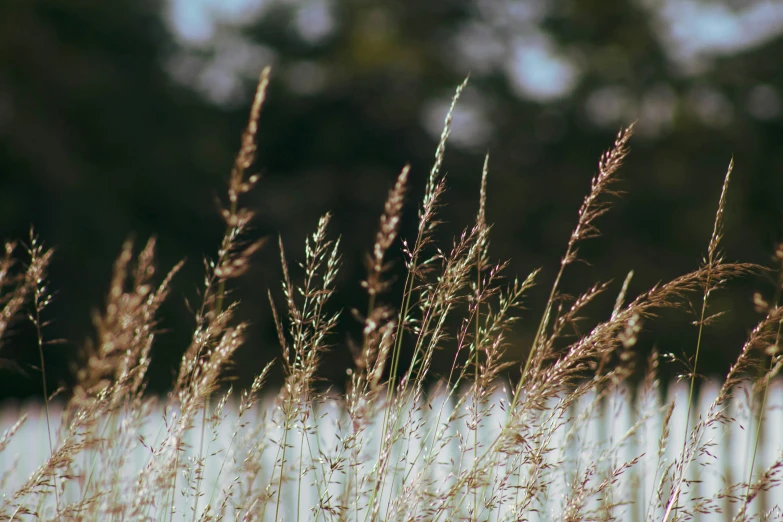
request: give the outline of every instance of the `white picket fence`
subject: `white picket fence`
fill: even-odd
[[[664,409],[625,404],[632,392],[605,399],[593,420],[578,426],[579,436],[568,445],[558,445],[558,437],[563,437],[570,425],[558,430],[551,446],[564,453],[570,462],[578,462],[580,449],[585,447],[604,448],[620,439],[632,426],[643,407],[651,415],[650,420],[616,453],[616,462],[624,462],[643,454],[639,462],[621,475],[614,490],[623,504],[613,509],[617,519],[625,521],[662,520],[662,513],[649,512],[647,508],[653,498]],[[712,496],[726,485],[747,480],[751,452],[756,436],[756,421],[749,416],[747,388],[739,386],[728,406],[728,413],[735,420],[726,426],[710,428],[705,437],[713,442],[710,452],[715,458],[703,455],[689,469],[688,478],[699,482],[690,489],[690,496]],[[9,429],[23,413],[29,417],[0,456],[0,472],[15,469],[7,483],[2,485],[3,496],[7,498],[49,455],[49,445],[43,408],[39,402],[27,402],[20,404],[6,403],[0,407],[0,434]],[[772,382],[768,395],[754,468],[757,474],[779,459],[783,445],[783,379]],[[680,382],[669,387],[665,401],[676,403],[670,426],[670,437],[663,459],[672,463],[682,450],[687,406],[688,386]],[[560,520],[572,473],[556,469],[548,494],[538,499],[535,512],[529,513],[529,520]],[[209,453],[221,456],[207,460],[203,485],[221,484],[231,477],[222,477],[218,470],[223,462],[223,453],[230,443],[234,426],[230,415],[222,425],[216,441],[210,442]],[[277,518],[287,520],[297,519],[293,507],[299,497],[300,517],[310,520],[309,510],[318,501],[316,490],[307,483],[303,490],[297,491],[298,483],[293,481],[289,490],[285,488],[281,493],[286,508]],[[317,444],[322,448],[333,447],[341,425],[345,426],[345,416],[336,403],[328,403],[321,408]],[[751,503],[748,514],[759,519],[783,520],[783,486],[777,486],[761,495]],[[716,395],[720,383],[709,382],[701,386],[701,392],[692,411],[691,426],[704,414]],[[441,454],[433,475],[442,474],[444,485],[454,478],[448,462],[459,462],[459,449],[456,443],[449,446],[452,455]],[[496,435],[503,420],[502,408],[494,408],[480,431],[485,444]],[[138,450],[127,458],[128,472],[138,472],[149,459],[149,451],[139,445]],[[706,521],[730,520],[738,508],[725,502],[722,506],[723,514],[703,515],[696,520]],[[152,412],[145,438],[152,444],[161,425],[161,412]],[[249,417],[250,424],[275,406],[271,399],[259,403]],[[188,446],[194,454],[198,451],[201,428],[197,425],[188,434]],[[260,460],[270,471],[275,468],[275,447],[271,444]],[[192,502],[182,497],[176,510],[185,520],[192,517]],[[500,508],[498,512],[486,513],[479,518],[487,520],[514,519]],[[438,409],[420,408],[419,421],[426,426]],[[568,415],[575,418],[592,400],[586,396]],[[450,428],[469,436],[464,418]],[[51,407],[53,425],[58,427],[61,411],[55,406]],[[340,483],[330,485],[330,492],[339,497]],[[392,493],[388,488],[381,504],[386,506]],[[274,504],[264,519],[274,520]],[[413,443],[427,445],[428,441],[424,438]],[[367,442],[377,448],[378,440],[371,440]],[[411,452],[409,441],[407,448],[396,450]],[[395,458],[404,459],[405,455],[399,452]],[[555,451],[546,458],[558,458]],[[666,404],[662,397],[657,405]],[[430,397],[434,405],[438,397]]]

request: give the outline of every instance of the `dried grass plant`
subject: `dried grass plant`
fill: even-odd
[[[406,272],[400,310],[390,307],[388,269],[392,259],[411,170],[405,165],[389,192],[366,263],[367,309],[354,314],[364,327],[354,348],[348,388],[342,397],[325,396],[314,383],[339,316],[326,313],[340,265],[339,240],[331,239],[327,214],[305,244],[304,280],[293,281],[280,238],[284,301],[279,312],[270,292],[286,378],[270,412],[258,407],[270,364],[235,401],[219,385],[225,368],[244,339],[246,324],[240,322],[226,284],[243,275],[260,243],[246,240],[253,212],[241,204],[242,195],[252,189],[259,177],[246,175],[255,156],[255,139],[270,72],[263,71],[230,180],[224,218],[227,228],[215,259],[208,260],[192,338],[159,419],[150,417],[155,401],[144,393],[150,354],[158,330],[157,313],[180,266],[172,267],[158,284],[154,239],[135,254],[133,243],[126,243],[116,263],[104,311],[95,317],[95,341],[87,346],[58,431],[49,423],[49,457],[14,490],[3,490],[0,520],[318,520],[341,521],[417,520],[626,520],[632,503],[638,520],[690,520],[733,504],[733,520],[750,520],[749,508],[759,494],[779,486],[783,455],[763,469],[756,469],[757,437],[746,478],[705,496],[696,494],[688,471],[711,448],[710,428],[737,422],[725,409],[738,382],[753,378],[759,434],[771,378],[781,370],[782,278],[771,301],[755,296],[763,319],[754,327],[706,415],[690,423],[703,329],[709,326],[709,296],[731,279],[758,270],[758,266],[724,261],[719,250],[732,161],[724,183],[705,260],[699,268],[634,297],[629,294],[630,272],[622,285],[609,316],[575,339],[571,335],[587,306],[612,285],[599,282],[574,298],[561,293],[562,274],[578,259],[578,245],[598,234],[597,219],[610,209],[613,183],[627,153],[633,127],[622,130],[599,164],[560,263],[526,360],[518,365],[506,358],[507,337],[528,290],[540,278],[537,271],[521,279],[506,278],[507,263],[493,261],[489,254],[490,225],[486,222],[488,156],[481,174],[475,222],[460,233],[449,248],[437,247],[434,236],[446,183],[442,168],[454,108],[465,85],[459,85],[447,115],[419,211],[417,237],[402,241]],[[658,354],[649,357],[631,427],[599,448],[585,444],[585,432],[603,404],[622,408],[636,360],[635,343],[644,322],[663,309],[681,307],[701,295],[698,335],[689,372],[688,412],[678,457],[667,459],[674,403],[658,407]],[[18,262],[18,244],[7,243],[0,264],[0,339],[13,321],[26,315],[36,329],[41,367],[45,371],[45,308],[50,299],[45,274],[53,253],[31,234],[24,266]],[[620,491],[620,478],[638,466],[642,455],[621,458],[623,448],[657,414],[663,415],[654,471],[636,498]],[[437,394],[431,391],[430,368],[436,349],[453,353],[453,363]],[[222,452],[212,447],[223,424],[232,422],[230,442]],[[23,418],[0,438],[2,452],[23,422]],[[204,468],[217,460],[217,479],[207,481]],[[760,519],[780,519],[780,509],[760,514]],[[409,365],[402,367],[403,350],[413,352]],[[559,509],[540,512],[552,498]],[[718,466],[722,456],[716,454],[706,465]],[[508,388],[500,382],[505,374],[513,375]],[[783,249],[775,253],[783,274]],[[141,447],[144,458],[129,459]],[[151,420],[155,438],[146,436]],[[574,415],[574,405],[587,404]]]

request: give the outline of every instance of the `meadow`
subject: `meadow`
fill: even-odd
[[[21,407],[21,417],[0,438],[3,477],[1,520],[442,520],[782,520],[780,478],[783,456],[774,438],[780,422],[780,386],[774,379],[780,369],[781,277],[772,297],[755,296],[759,318],[722,382],[702,383],[698,378],[702,331],[718,318],[709,306],[712,294],[731,280],[770,269],[723,259],[720,242],[733,165],[728,166],[704,258],[697,269],[632,296],[628,290],[633,273],[619,275],[622,284],[596,283],[574,297],[561,291],[562,275],[579,260],[579,245],[599,234],[598,220],[610,210],[619,169],[628,153],[634,126],[623,129],[600,159],[553,281],[543,281],[537,270],[520,278],[507,274],[508,263],[491,259],[486,209],[489,156],[484,163],[473,224],[456,235],[450,246],[436,243],[446,179],[442,169],[454,108],[465,85],[457,87],[418,209],[417,236],[399,239],[400,217],[406,204],[410,167],[403,166],[383,205],[375,239],[366,257],[366,308],[354,314],[362,324],[345,393],[328,392],[317,385],[319,365],[335,344],[332,335],[340,316],[327,311],[340,265],[340,246],[325,214],[305,242],[302,280],[292,279],[288,260],[300,257],[280,249],[284,303],[272,302],[280,347],[278,362],[265,366],[247,390],[226,389],[223,378],[234,353],[243,344],[248,326],[235,318],[239,304],[228,290],[247,270],[263,242],[247,240],[254,215],[242,200],[261,180],[251,173],[260,115],[271,73],[263,70],[229,182],[221,215],[227,229],[215,255],[206,260],[200,303],[194,306],[196,325],[167,398],[161,400],[144,392],[151,351],[159,331],[158,313],[182,264],[159,271],[153,239],[139,248],[127,241],[116,261],[105,306],[95,320],[94,342],[86,345],[74,388],[53,398],[42,380],[42,408]],[[17,319],[34,323],[41,369],[45,376],[45,311],[52,298],[46,273],[53,253],[33,234],[25,244],[8,242],[0,264],[0,340]],[[682,309],[695,308],[695,342],[679,386],[664,394],[657,373],[667,354],[640,355],[635,348],[645,322],[667,309]],[[542,309],[526,358],[514,362],[506,356],[509,334],[523,307]],[[400,299],[391,299],[389,269],[400,243],[406,274]],[[584,328],[585,309],[608,291],[616,295],[611,311]],[[454,359],[448,375],[430,375],[435,351],[445,351]],[[548,301],[535,305],[525,299],[533,284],[550,287]],[[282,368],[286,380],[278,391],[264,386],[269,373]],[[37,438],[24,430],[28,418],[40,419]],[[777,274],[783,273],[783,244],[775,252]],[[18,467],[5,453],[21,447]],[[35,439],[36,452],[24,447]]]

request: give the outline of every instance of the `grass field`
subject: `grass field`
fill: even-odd
[[[302,281],[293,281],[287,266],[295,256],[280,247],[285,302],[273,304],[286,383],[277,392],[265,388],[268,365],[246,391],[221,389],[223,371],[244,339],[247,326],[235,319],[238,305],[226,289],[247,270],[261,243],[246,240],[253,213],[241,198],[260,180],[246,172],[254,160],[256,132],[269,78],[268,68],[262,74],[230,180],[222,216],[227,230],[215,256],[207,261],[201,302],[195,306],[196,325],[168,397],[161,401],[144,393],[149,357],[159,327],[156,314],[180,265],[158,272],[153,239],[137,250],[128,241],[117,259],[106,304],[96,323],[95,341],[87,346],[66,405],[43,400],[43,412],[28,407],[35,431],[15,423],[0,439],[5,474],[0,519],[115,520],[564,520],[649,520],[782,519],[780,478],[783,456],[776,445],[781,391],[772,379],[780,370],[780,277],[773,298],[755,297],[760,320],[737,351],[737,359],[722,382],[698,385],[701,332],[713,317],[710,295],[733,278],[762,270],[751,264],[723,262],[720,245],[732,165],[725,177],[711,236],[705,238],[706,255],[698,269],[636,295],[629,295],[630,272],[621,284],[597,283],[575,297],[562,294],[559,281],[578,259],[578,246],[598,234],[598,219],[610,209],[613,183],[628,151],[633,128],[622,129],[600,161],[553,281],[542,281],[537,271],[519,278],[506,274],[506,263],[493,260],[487,251],[491,229],[485,218],[488,157],[482,173],[474,223],[457,235],[451,245],[434,244],[446,180],[441,170],[454,107],[465,84],[457,88],[418,210],[418,234],[402,242],[407,273],[400,300],[389,297],[388,263],[397,256],[399,220],[405,204],[409,167],[403,167],[381,211],[376,238],[367,255],[367,307],[356,315],[364,327],[354,349],[349,385],[344,395],[324,394],[314,382],[339,317],[326,312],[340,265],[339,245],[325,215],[305,244]],[[45,309],[51,298],[46,273],[52,253],[33,236],[24,247],[8,242],[0,266],[0,339],[14,319],[29,319],[36,327],[41,366],[45,374]],[[694,306],[697,336],[682,383],[663,400],[658,383],[659,355],[641,356],[634,350],[644,322],[662,310],[687,304]],[[525,360],[506,359],[507,337],[533,284],[551,287]],[[616,293],[615,306],[589,329],[576,328],[588,305],[605,292]],[[434,388],[430,367],[436,349],[454,355],[451,369]],[[5,466],[13,449],[33,442],[35,450],[23,449],[18,468]],[[783,266],[783,245],[776,252],[778,274]],[[638,369],[645,375],[639,384],[631,381]]]

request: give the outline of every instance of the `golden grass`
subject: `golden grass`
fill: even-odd
[[[544,499],[561,494],[559,511],[540,514],[543,519],[571,521],[620,519],[630,503],[645,520],[684,520],[734,504],[734,520],[749,520],[748,508],[760,493],[779,485],[783,456],[766,469],[754,470],[757,438],[747,478],[706,496],[695,496],[688,469],[710,449],[709,429],[737,422],[725,412],[735,384],[753,374],[763,413],[770,379],[780,371],[781,280],[772,303],[755,298],[764,316],[748,337],[708,413],[691,426],[687,421],[678,458],[666,460],[674,404],[667,405],[658,445],[657,466],[640,503],[617,491],[618,478],[639,464],[641,455],[625,460],[618,456],[626,441],[639,434],[654,412],[639,409],[630,430],[600,449],[583,447],[576,457],[565,455],[562,444],[580,440],[598,406],[624,389],[634,369],[636,340],[644,322],[663,309],[680,307],[700,293],[702,304],[690,381],[689,414],[710,295],[728,280],[757,270],[750,264],[724,262],[719,249],[731,165],[725,179],[706,259],[699,268],[633,297],[627,294],[632,273],[625,278],[609,317],[564,346],[564,341],[588,304],[611,287],[600,282],[571,299],[559,291],[563,272],[578,259],[578,244],[598,234],[596,220],[610,209],[611,185],[628,151],[633,128],[624,129],[602,157],[569,239],[526,360],[518,365],[505,358],[506,339],[529,288],[538,281],[537,271],[521,279],[505,278],[506,263],[491,260],[488,250],[490,227],[486,221],[488,156],[482,172],[475,223],[461,232],[449,248],[437,248],[433,236],[446,183],[441,169],[455,105],[465,84],[459,86],[449,110],[419,211],[417,237],[402,244],[407,272],[399,311],[387,304],[389,251],[397,239],[410,168],[403,167],[384,204],[375,241],[366,259],[367,310],[357,316],[363,326],[361,342],[355,346],[348,390],[338,399],[348,417],[331,420],[341,426],[341,436],[327,439],[322,432],[327,403],[335,399],[322,395],[313,383],[339,317],[326,312],[340,265],[339,241],[330,239],[327,214],[306,242],[303,281],[292,281],[281,238],[279,244],[283,275],[283,313],[272,300],[285,379],[272,414],[252,424],[249,419],[272,365],[266,367],[239,398],[229,449],[223,454],[210,452],[232,391],[220,391],[221,374],[244,339],[246,324],[236,321],[236,308],[225,285],[243,274],[261,243],[245,240],[254,213],[240,203],[259,178],[245,175],[254,159],[257,127],[270,75],[264,69],[230,180],[224,218],[227,228],[216,257],[208,261],[192,339],[183,356],[153,442],[142,435],[153,400],[144,393],[150,353],[158,328],[156,315],[180,266],[171,268],[156,285],[155,242],[151,239],[137,255],[128,241],[116,262],[104,311],[95,318],[95,341],[87,346],[58,433],[49,425],[49,457],[17,489],[3,493],[0,519],[117,520],[488,520],[524,520],[534,516]],[[45,274],[52,254],[31,234],[27,265],[19,266],[16,243],[7,243],[0,264],[0,339],[14,319],[27,314],[36,327],[42,370],[46,330],[41,315],[49,300]],[[426,395],[434,351],[447,349],[454,357],[439,402]],[[658,355],[650,356],[639,396],[656,394]],[[508,402],[492,403],[502,376],[515,367]],[[204,480],[208,459],[217,460],[224,487]],[[128,475],[127,456],[141,445],[148,457]],[[490,440],[481,435],[500,406],[504,419]],[[592,406],[570,420],[571,407],[588,397]],[[552,490],[557,473],[569,479],[566,491]],[[317,500],[303,507],[303,491],[315,487]],[[189,500],[190,512],[174,512],[179,495]],[[403,347],[413,348],[410,364],[401,368]],[[0,440],[0,452],[18,430],[18,424]],[[435,478],[432,469],[447,465],[447,479]],[[420,411],[432,408],[432,422],[423,422]],[[456,423],[464,424],[469,437],[453,432]],[[275,457],[271,464],[260,456],[270,447]],[[198,451],[184,451],[195,433]],[[442,461],[457,446],[458,460]],[[449,332],[454,316],[461,327]],[[721,454],[707,464],[719,466]],[[783,246],[776,256],[783,267]],[[283,491],[296,491],[293,502]]]

